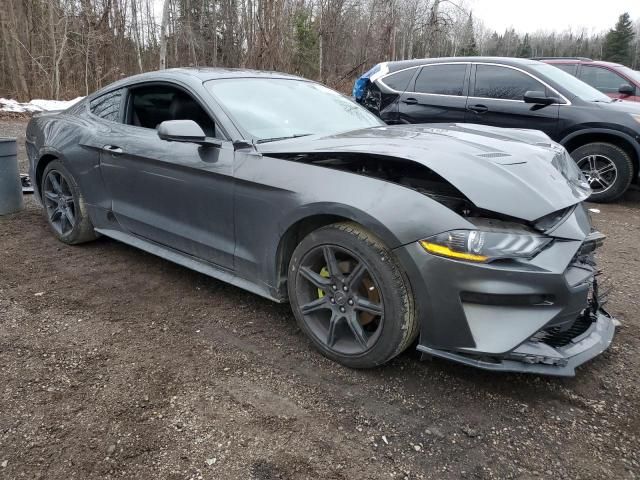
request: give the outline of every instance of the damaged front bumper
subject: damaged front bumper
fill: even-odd
[[[552,346],[534,336],[503,357],[482,358],[459,353],[435,349],[424,345],[420,345],[416,348],[425,355],[444,358],[486,370],[510,372],[517,372],[570,377],[575,375],[575,368],[597,356],[607,349],[612,342],[618,322],[605,311],[601,309],[594,314],[585,315],[591,318],[587,330],[573,338],[565,345],[559,346]],[[576,322],[585,320],[581,318]]]
[[[574,376],[576,367],[598,355],[608,348],[614,335],[617,322],[602,308],[604,304],[596,282],[597,271],[592,254],[602,242],[604,235],[591,230],[590,222],[582,207],[576,209],[550,235],[555,241],[533,258],[484,263],[468,262],[429,254],[418,244],[407,244],[395,250],[409,276],[421,325],[418,350],[425,355],[440,357],[487,370],[522,372],[562,376]]]

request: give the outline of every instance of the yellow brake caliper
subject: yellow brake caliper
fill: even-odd
[[[330,274],[326,266],[322,268],[319,275],[325,278],[329,278],[330,276]],[[318,288],[318,298],[323,298],[325,294],[324,293],[322,289]]]

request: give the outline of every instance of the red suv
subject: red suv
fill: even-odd
[[[640,72],[631,69],[623,65],[581,57],[537,57],[535,59],[558,67],[585,82],[610,97],[631,101],[640,102]]]

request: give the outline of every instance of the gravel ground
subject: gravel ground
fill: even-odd
[[[214,479],[486,479],[490,478],[633,479],[640,477],[640,388],[637,375],[640,362],[640,245],[640,195],[635,190],[617,204],[600,206],[594,222],[609,238],[599,254],[605,282],[612,287],[609,308],[623,323],[609,351],[580,369],[575,379],[488,373],[438,360],[420,361],[415,353],[406,353],[382,368],[366,371],[347,370],[319,356],[297,328],[287,306],[273,304],[256,296],[105,238],[76,248],[60,244],[50,234],[38,205],[29,197],[23,212],[0,218],[0,479],[82,479],[105,478]],[[26,120],[0,118],[0,136],[23,136]],[[25,170],[24,148],[20,150],[21,168]]]

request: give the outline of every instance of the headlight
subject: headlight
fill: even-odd
[[[571,187],[575,188],[590,194],[590,186],[580,169],[572,158],[563,147],[562,152],[558,152],[554,157],[551,164],[556,168],[567,181]]]
[[[630,114],[633,119],[637,122],[640,123],[640,114]]]
[[[484,263],[503,258],[531,258],[551,242],[551,238],[533,234],[485,231],[479,230],[455,230],[439,234],[421,241],[421,245],[427,252],[437,255],[455,259]]]

